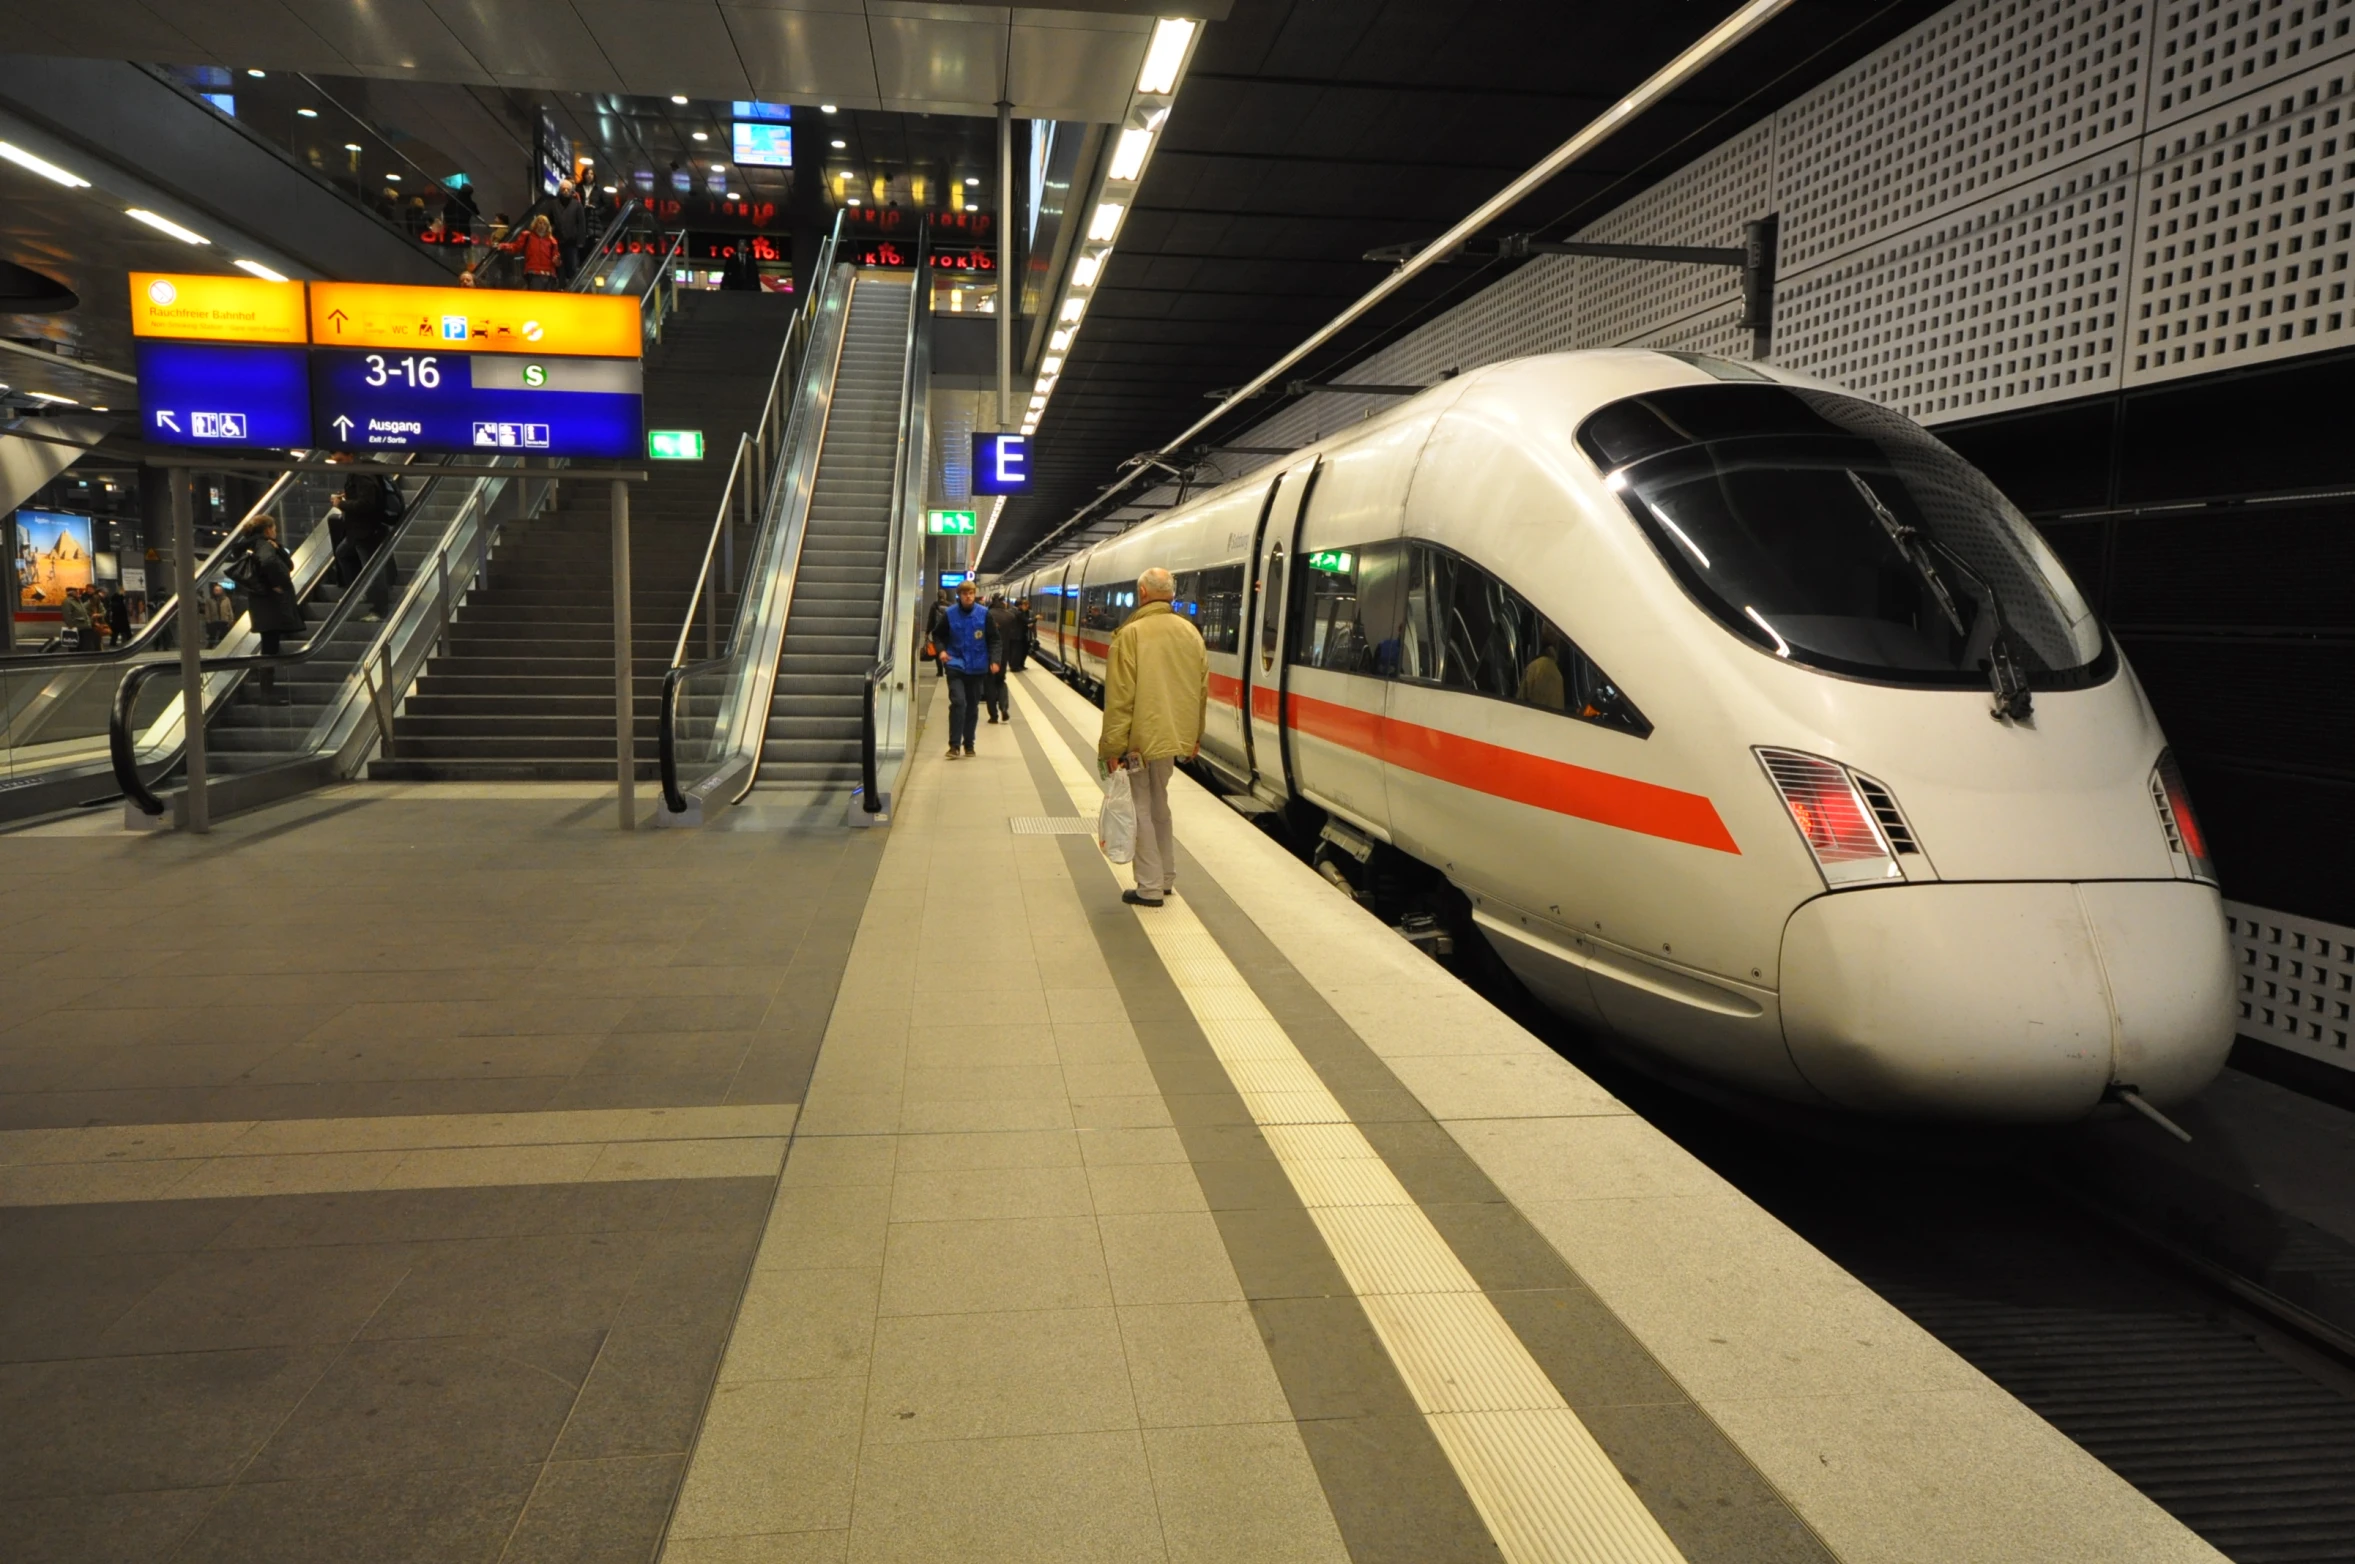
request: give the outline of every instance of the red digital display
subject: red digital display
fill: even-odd
[[[850,257],[854,263],[866,267],[889,268],[908,268],[914,266],[914,248],[911,243],[895,240],[870,241],[853,249]],[[992,253],[979,249],[934,249],[928,255],[929,268],[938,271],[984,274],[994,273],[997,261]]]

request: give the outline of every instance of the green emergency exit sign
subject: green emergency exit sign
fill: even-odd
[[[701,430],[649,430],[647,436],[649,458],[657,460],[701,461],[705,454],[705,438]]]
[[[970,510],[933,510],[928,513],[928,533],[937,536],[974,536],[977,531],[977,512]]]

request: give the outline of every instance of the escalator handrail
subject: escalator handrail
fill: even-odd
[[[623,205],[586,254],[581,264],[568,282],[566,291],[584,292],[582,283],[607,256],[633,215],[641,209],[640,201],[633,198]]]
[[[237,673],[302,664],[317,655],[358,609],[367,588],[392,564],[396,548],[422,516],[429,495],[441,479],[430,477],[396,528],[375,551],[356,582],[348,585],[324,622],[296,649],[272,655],[253,654],[200,658],[200,679],[210,673]],[[115,777],[125,797],[145,815],[162,816],[168,807],[156,797],[139,774],[135,741],[131,732],[139,692],[150,678],[182,667],[177,659],[144,662],[132,668],[120,684],[109,714],[109,755]],[[235,544],[243,534],[242,526],[223,547]],[[200,714],[200,721],[210,717],[209,711]]]
[[[876,690],[895,668],[898,649],[894,631],[899,609],[899,563],[904,515],[916,478],[909,468],[917,415],[917,338],[929,304],[929,221],[919,225],[903,355],[902,400],[892,497],[888,514],[886,559],[876,659],[862,680],[862,714],[860,756],[863,812],[874,815],[882,810],[878,776]]]

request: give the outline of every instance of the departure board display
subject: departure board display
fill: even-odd
[[[644,456],[642,341],[637,301],[629,297],[141,274],[133,277],[133,308],[146,435],[156,444],[212,449],[291,448],[460,454],[525,453],[555,457],[627,459]]]

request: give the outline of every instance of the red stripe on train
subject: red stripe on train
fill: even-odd
[[[1228,706],[1239,706],[1243,681],[1237,678],[1212,671],[1208,673],[1208,696],[1211,701]]]
[[[1740,851],[1710,800],[1704,796],[1542,757],[1293,692],[1290,697],[1292,725],[1300,732],[1367,754],[1392,765],[1471,790],[1625,830],[1739,855]],[[1254,690],[1255,710],[1263,694],[1272,713],[1274,692]]]

